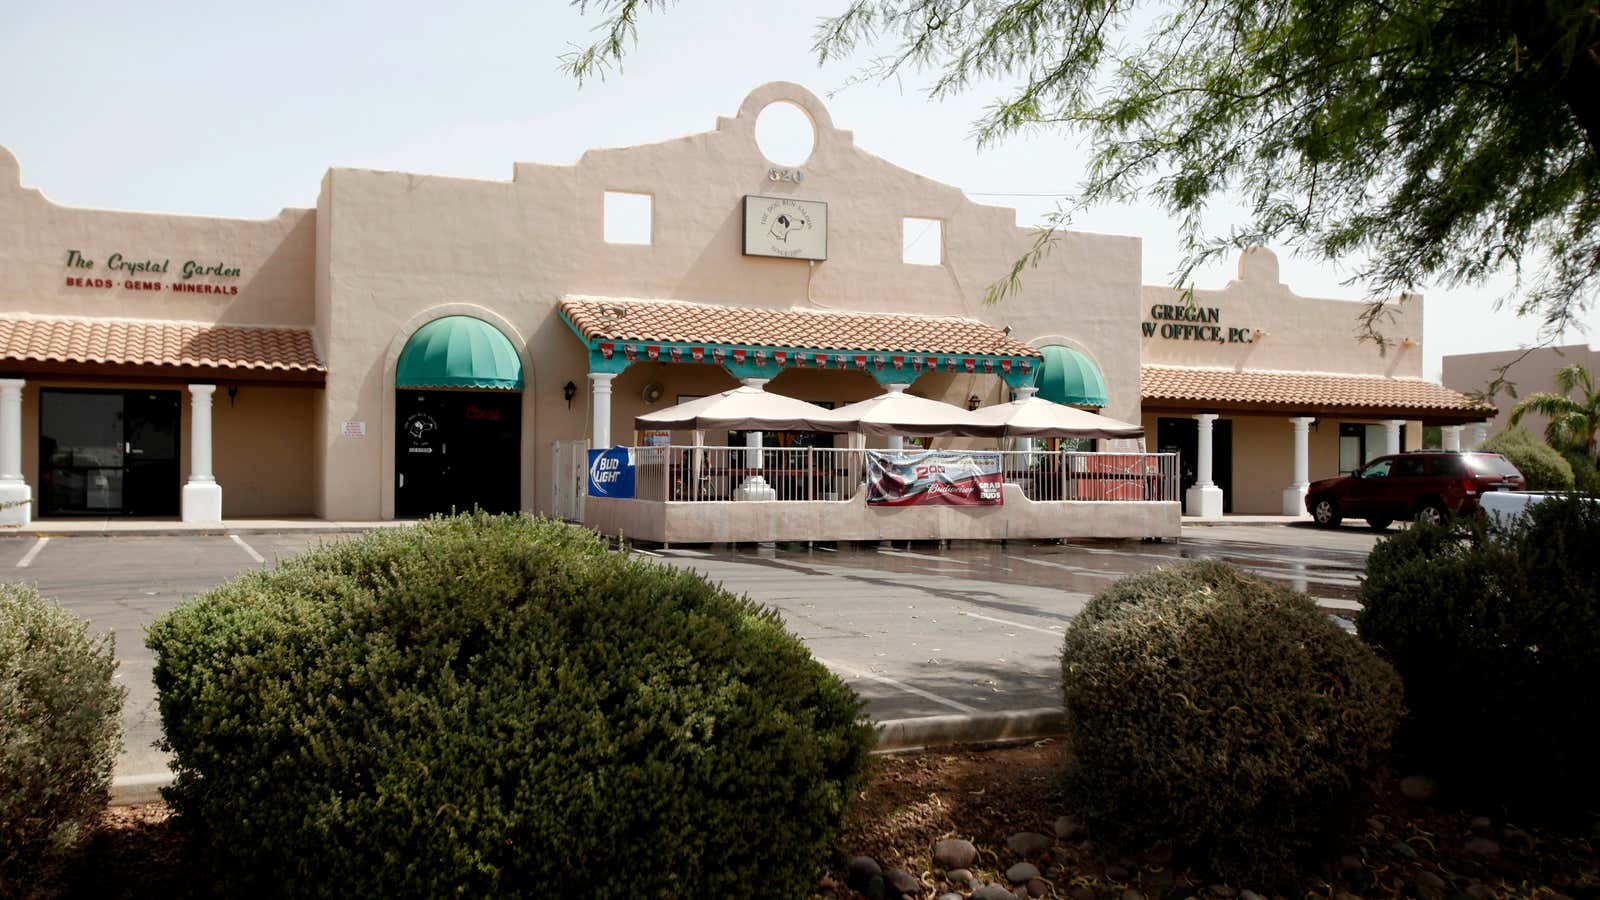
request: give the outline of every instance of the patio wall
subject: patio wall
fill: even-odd
[[[789,541],[980,540],[1178,538],[1180,526],[1179,502],[1140,502],[1030,501],[1015,484],[1004,484],[1001,506],[868,507],[864,488],[845,501],[717,502],[667,502],[586,498],[583,524],[604,534],[653,543],[684,544]]]

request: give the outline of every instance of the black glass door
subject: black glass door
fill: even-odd
[[[1191,417],[1174,418],[1160,417],[1157,422],[1158,452],[1179,454],[1180,476],[1180,496],[1186,495],[1187,490],[1197,482],[1198,422]],[[1224,493],[1224,512],[1232,512],[1232,458],[1231,421],[1226,419],[1213,420],[1213,481]]]
[[[40,447],[41,514],[166,516],[178,514],[180,498],[180,393],[173,391],[99,391],[46,389],[41,392]]]
[[[410,518],[478,509],[493,513],[512,512],[520,509],[520,393],[504,392],[424,391],[396,391],[396,516]]]

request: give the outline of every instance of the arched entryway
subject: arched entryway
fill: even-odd
[[[395,516],[409,518],[479,508],[489,512],[512,512],[520,508],[521,417],[523,377],[520,359],[510,340],[494,326],[473,316],[455,315],[432,320],[418,329],[408,340],[397,362],[395,388]]]

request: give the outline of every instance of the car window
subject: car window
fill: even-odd
[[[1432,474],[1436,477],[1459,477],[1465,474],[1463,466],[1463,460],[1457,456],[1438,456],[1431,458],[1430,465]]]
[[[1382,459],[1374,462],[1370,464],[1360,472],[1360,477],[1364,479],[1369,478],[1380,478],[1387,477],[1390,473],[1391,466],[1393,461],[1388,459]]]
[[[1474,471],[1483,475],[1493,475],[1508,476],[1521,474],[1511,462],[1498,454],[1476,453],[1469,457],[1470,463]]]
[[[1424,459],[1417,457],[1405,457],[1395,461],[1390,472],[1390,477],[1420,478],[1424,475],[1425,466]]]

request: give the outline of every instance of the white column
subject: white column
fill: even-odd
[[[1219,418],[1218,414],[1195,414],[1198,436],[1196,466],[1197,481],[1187,490],[1185,498],[1185,514],[1213,519],[1222,515],[1224,503],[1223,492],[1212,480],[1213,452],[1212,434],[1214,421]]]
[[[765,480],[760,471],[764,468],[763,453],[763,433],[758,429],[748,431],[746,441],[746,467],[752,470],[736,490],[734,500],[759,501],[776,500],[776,492]],[[762,390],[769,379],[749,378],[740,380],[744,386]]]
[[[1034,439],[1029,436],[1018,439],[1018,448],[1025,453],[1025,464],[1030,467],[1033,463]],[[1038,388],[1033,386],[1016,387],[1017,398],[1018,402],[1027,400],[1037,395]]]
[[[904,449],[904,437],[899,434],[891,434],[886,437],[886,449],[897,451]],[[905,392],[909,387],[909,383],[890,383],[883,386],[889,394],[897,394]]]
[[[1478,423],[1473,423],[1470,427],[1469,445],[1468,449],[1476,449],[1487,439],[1488,433],[1488,422],[1480,422]]]
[[[25,525],[31,521],[31,488],[23,478],[21,459],[21,411],[23,379],[0,379],[0,524]]]
[[[1397,454],[1403,452],[1401,445],[1401,430],[1404,420],[1393,419],[1384,421],[1387,447],[1386,454]]]
[[[611,447],[611,407],[612,381],[616,377],[615,373],[590,372],[588,376],[592,383],[592,400],[593,422],[591,449],[607,449]]]
[[[1463,426],[1459,425],[1441,426],[1442,449],[1446,451],[1461,451],[1461,437]]]
[[[1316,420],[1312,417],[1296,417],[1289,419],[1293,429],[1293,483],[1282,493],[1282,514],[1286,516],[1307,516],[1304,502],[1309,481],[1309,427]]]
[[[193,384],[188,387],[191,395],[190,438],[190,475],[182,490],[181,501],[181,517],[184,522],[220,522],[222,518],[222,490],[216,482],[212,469],[212,402],[216,386],[208,384]]]

